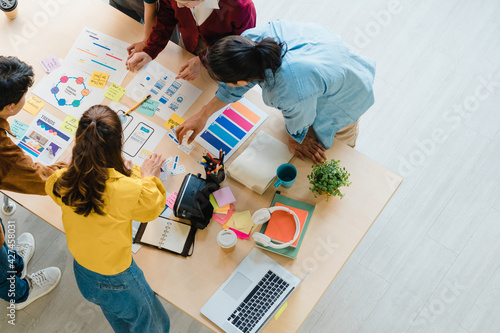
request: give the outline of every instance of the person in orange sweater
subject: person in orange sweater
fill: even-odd
[[[67,165],[63,162],[59,162],[50,166],[34,163],[30,157],[24,154],[23,150],[14,143],[8,135],[15,136],[11,133],[9,123],[7,119],[19,113],[25,103],[25,97],[29,88],[33,83],[34,74],[32,67],[16,58],[0,56],[0,189],[28,194],[45,195],[45,181],[54,171]],[[35,243],[33,236],[29,233],[24,233],[18,237],[17,241],[10,237],[12,233],[10,224],[7,240],[4,234],[4,225],[0,218],[1,227],[0,232],[0,242],[2,246],[0,250],[0,297],[8,302],[17,309],[21,309],[42,296],[53,290],[60,280],[61,272],[57,267],[49,267],[32,274],[26,275],[27,265],[34,252]]]

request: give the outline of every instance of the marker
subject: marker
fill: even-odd
[[[139,102],[125,113],[124,115],[126,115],[141,105],[143,102],[151,97],[151,94],[150,94],[144,98],[144,99]]]

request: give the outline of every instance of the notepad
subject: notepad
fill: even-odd
[[[190,246],[189,237],[191,226],[181,222],[159,217],[153,221],[146,223],[142,223],[135,238],[135,242],[151,245],[179,254],[186,253]]]
[[[283,143],[264,132],[260,131],[251,143],[231,164],[226,170],[226,174],[255,192],[262,195],[275,179],[278,166],[285,163],[289,162],[293,155],[289,150],[286,144]]]
[[[288,242],[293,239],[294,233],[295,235],[296,224],[292,215],[284,211],[275,211],[271,216],[271,218],[268,222],[264,234],[268,236],[272,239],[278,243],[284,243]],[[304,210],[293,207],[288,206],[277,202],[275,206],[282,206],[288,208],[296,213],[300,223],[301,232],[307,218],[308,212]],[[298,242],[300,238],[300,232],[299,236],[296,240],[290,247],[296,247]]]

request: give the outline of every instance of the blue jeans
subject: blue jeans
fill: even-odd
[[[78,264],[75,259],[74,264],[74,271],[76,280],[80,291],[86,300],[100,306],[106,318],[115,332],[137,332],[158,333],[169,332],[170,324],[170,320],[166,311],[147,282],[142,271],[133,260],[130,267],[126,270],[116,275],[102,275],[89,270]]]
[[[0,218],[0,223],[4,231],[5,239],[4,243],[0,249],[0,298],[1,298],[9,302],[12,298],[17,303],[23,302],[28,298],[29,292],[29,285],[26,279],[21,279],[22,271],[24,267],[24,263],[22,257],[17,254],[15,250],[9,249],[7,245],[8,235],[5,231],[2,220]]]

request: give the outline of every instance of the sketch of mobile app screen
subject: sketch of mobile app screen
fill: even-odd
[[[151,136],[155,130],[153,128],[142,122],[141,121],[127,138],[124,143],[123,148],[123,152],[132,157],[135,157]]]
[[[125,115],[125,112],[122,110],[118,110],[117,113],[122,124],[122,130],[125,131],[125,130],[132,121],[133,120],[133,116],[129,114]]]

